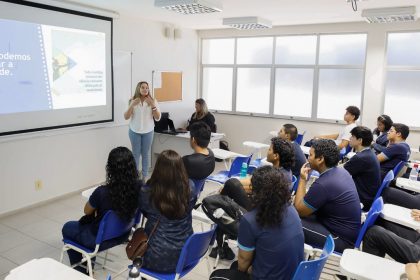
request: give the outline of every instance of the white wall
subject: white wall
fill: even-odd
[[[362,114],[360,123],[371,128],[376,127],[376,118],[382,113],[384,98],[383,94],[386,35],[388,31],[393,31],[420,30],[420,22],[413,23],[393,24],[377,24],[357,23],[287,26],[264,30],[240,31],[232,29],[214,30],[199,31],[199,38],[219,38],[235,36],[283,35],[294,34],[333,33],[352,32],[363,32],[368,34],[367,45],[367,53],[365,79]],[[340,125],[331,123],[320,123],[294,120],[243,116],[224,114],[216,114],[216,121],[220,132],[225,132],[231,149],[238,152],[245,153],[250,151],[241,145],[244,140],[250,140],[262,142],[267,142],[270,138],[268,131],[277,130],[285,123],[294,123],[300,132],[306,130],[304,141],[311,138],[315,135],[336,133],[341,127]],[[407,141],[412,147],[418,147],[420,142],[420,133],[417,131],[412,131]],[[398,119],[392,119],[398,123]]]
[[[0,138],[0,215],[45,201],[92,186],[105,180],[105,166],[108,153],[114,147],[121,145],[130,147],[127,125],[122,126],[81,129],[69,129],[57,132],[41,133],[23,136],[4,138]],[[194,109],[194,102],[196,98],[197,78],[197,31],[181,29],[181,38],[175,40],[164,38],[164,24],[160,23],[129,18],[122,14],[114,23],[114,50],[133,51],[133,88],[139,80],[150,81],[152,70],[178,70],[183,72],[183,102],[160,104],[161,109],[170,112],[177,125],[186,120]],[[35,191],[35,182],[38,178],[43,181],[43,188],[39,191]],[[122,93],[115,92],[116,98]]]

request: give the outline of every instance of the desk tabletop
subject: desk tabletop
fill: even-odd
[[[405,265],[391,260],[366,253],[353,249],[346,249],[341,257],[340,262],[340,269],[343,274],[351,278],[362,280],[373,280],[396,279],[400,279],[400,276],[405,273]]]
[[[250,141],[246,141],[242,143],[244,144],[242,145],[249,147],[257,149],[269,148],[270,146],[270,145],[263,143],[256,142]]]
[[[75,270],[72,268],[53,259],[49,258],[43,258],[39,259],[34,259],[15,268],[11,270],[9,274],[5,279],[8,280],[20,280],[24,279],[37,280],[54,280],[58,279],[63,280],[92,280],[95,278],[92,278]]]
[[[234,158],[240,156],[244,156],[246,155],[239,154],[234,152],[221,149],[217,148],[212,149],[213,152],[215,157],[219,159],[225,160],[226,159]]]
[[[300,146],[302,151],[303,151],[304,154],[309,155],[310,147],[304,146],[302,145]]]
[[[414,220],[411,216],[411,209],[391,204],[384,204],[384,207],[381,213],[381,217],[385,219],[386,220],[411,228],[418,231],[420,230],[420,222]]]
[[[82,192],[82,197],[89,199],[89,198],[92,194],[94,191],[98,186],[96,186],[91,188],[90,188]]]
[[[399,177],[396,181],[396,186],[401,188],[413,191],[420,193],[420,181],[416,181],[406,178]]]

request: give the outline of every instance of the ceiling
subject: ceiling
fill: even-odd
[[[184,15],[154,7],[154,0],[72,0],[72,2],[76,2],[116,11],[123,16],[134,17],[163,22],[170,23],[177,27],[184,28],[199,29],[216,29],[225,28],[222,24],[222,18],[229,17],[257,16],[271,21],[273,26],[284,25],[310,24],[325,23],[351,22],[364,21],[361,17],[361,10],[369,8],[376,8],[414,5],[419,14],[420,8],[420,0],[367,0],[357,2],[358,10],[354,12],[350,3],[345,0],[217,0],[223,4],[223,12],[209,14],[193,15]]]

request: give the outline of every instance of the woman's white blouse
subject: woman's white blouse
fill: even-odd
[[[129,127],[133,132],[142,134],[150,132],[154,130],[154,122],[152,112],[152,108],[144,101],[142,105],[142,102],[141,102],[133,108],[133,113],[130,120]],[[158,110],[159,110],[158,104],[156,100],[155,101],[155,105]],[[156,119],[156,121],[160,121],[160,117],[159,119]]]

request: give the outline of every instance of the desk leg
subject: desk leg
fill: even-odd
[[[229,169],[228,165],[227,160],[229,160],[229,167],[230,165],[230,159],[225,159],[223,160],[226,170],[230,170]]]

